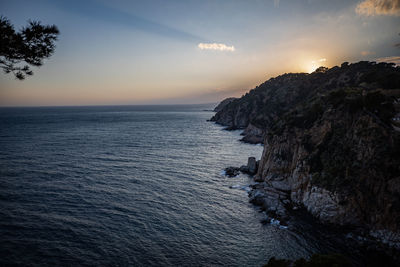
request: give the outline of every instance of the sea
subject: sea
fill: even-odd
[[[221,126],[209,121],[215,104],[202,105],[56,107],[14,108],[0,108],[0,266],[232,266],[263,266],[271,257],[295,259],[334,249],[314,228],[306,225],[295,227],[286,227],[276,223],[265,223],[266,214],[248,201],[249,185],[253,183],[252,178],[244,174],[230,178],[224,175],[224,167],[245,165],[249,156],[260,158],[263,150],[261,145],[246,144],[240,141],[240,131],[227,131]]]

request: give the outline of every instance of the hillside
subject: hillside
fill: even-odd
[[[344,225],[362,229],[378,240],[400,248],[400,139],[399,124],[400,68],[388,63],[361,62],[353,64],[343,63],[341,67],[321,68],[310,74],[285,74],[269,80],[249,92],[240,98],[232,101],[214,115],[212,120],[231,129],[244,129],[245,141],[264,142],[264,150],[255,179],[259,182],[250,193],[251,201],[262,206],[273,216],[284,220],[289,210],[303,207],[322,222],[339,225]]]

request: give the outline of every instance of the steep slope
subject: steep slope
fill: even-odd
[[[236,128],[255,127],[263,132],[264,150],[255,179],[260,182],[250,194],[252,201],[263,206],[269,213],[279,217],[285,217],[288,210],[297,207],[305,207],[312,214],[323,222],[356,227],[368,231],[370,235],[392,245],[400,247],[400,133],[396,127],[399,109],[400,87],[400,68],[386,63],[359,62],[351,65],[345,64],[330,69],[322,68],[311,74],[287,74],[271,79],[253,90],[241,98],[233,101],[215,115],[212,120],[229,127]]]
[[[340,88],[353,87],[360,87],[366,89],[380,88],[384,89],[399,88],[400,80],[397,70],[391,64],[383,63],[377,64],[370,62],[361,62],[354,64],[343,63],[340,67],[334,67],[330,69],[320,68],[311,74],[301,73],[293,73],[285,74],[269,80],[251,90],[240,98],[231,101],[216,113],[210,120],[222,125],[227,126],[227,129],[244,129],[244,141],[250,140],[254,142],[262,143],[265,132],[269,127],[285,113],[297,105],[308,102],[312,98],[319,94]]]

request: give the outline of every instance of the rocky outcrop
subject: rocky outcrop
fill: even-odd
[[[257,163],[255,157],[249,157],[248,160],[247,169],[248,167],[248,172],[251,174],[255,174],[257,171],[257,167],[258,169]]]
[[[233,177],[239,175],[239,172],[245,173],[250,175],[254,175],[257,173],[259,164],[259,161],[256,161],[255,157],[250,157],[249,156],[247,165],[242,165],[240,168],[236,167],[229,167],[225,168],[224,172],[226,176]]]
[[[225,172],[224,174],[229,177],[234,177],[238,175],[239,175],[239,171],[242,171],[239,168],[235,167],[231,167],[233,166],[225,168],[224,172]]]
[[[288,191],[280,190],[269,185],[264,183],[260,183],[258,184],[252,185],[252,189],[249,193],[249,202],[262,207],[267,213],[270,216],[284,222],[289,218],[288,214],[288,210],[290,202],[290,196]]]
[[[280,218],[287,218],[288,211],[294,208],[304,207],[316,218],[325,223],[349,226],[364,230],[379,240],[400,248],[400,133],[394,127],[394,118],[399,109],[400,75],[400,68],[385,63],[359,62],[329,69],[323,68],[311,74],[286,74],[269,80],[239,99],[233,101],[211,118],[218,123],[235,128],[256,127],[260,132],[248,130],[250,136],[263,133],[264,149],[255,178],[258,182],[250,193],[250,201],[261,206],[266,210]]]
[[[390,242],[399,242],[392,239],[398,237],[400,222],[400,193],[399,189],[400,179],[400,136],[390,125],[392,107],[390,98],[386,97],[378,91],[367,92],[361,88],[354,88],[350,91],[340,90],[332,92],[312,102],[312,106],[318,105],[326,107],[313,114],[312,122],[307,120],[307,108],[301,107],[284,116],[265,139],[265,147],[257,175],[257,179],[276,189],[290,192],[290,200],[294,205],[303,206],[312,214],[322,222],[365,228],[372,232],[386,232]]]
[[[245,136],[240,140],[247,143],[255,144],[262,143],[263,143],[264,139],[264,131],[250,123],[248,125],[242,133],[241,135]]]

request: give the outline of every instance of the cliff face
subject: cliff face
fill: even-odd
[[[260,182],[250,194],[252,201],[258,204],[279,217],[285,217],[286,211],[299,206],[304,206],[310,213],[323,222],[342,225],[354,226],[368,231],[372,235],[383,241],[400,246],[400,133],[396,126],[399,109],[400,87],[400,69],[385,63],[378,64],[366,62],[361,62],[330,69],[321,69],[311,74],[286,74],[270,80],[251,91],[240,99],[234,100],[212,118],[217,122],[232,127],[255,127],[263,132],[264,140],[264,150],[255,179]]]
[[[392,110],[388,104],[391,99],[378,92],[366,93],[363,97],[363,90],[354,90],[350,92],[341,91],[333,93],[320,100],[325,108],[316,117],[314,122],[309,125],[299,124],[299,117],[298,113],[289,116],[265,138],[265,146],[258,173],[258,179],[279,190],[288,191],[293,205],[303,205],[316,217],[325,222],[343,225],[351,225],[359,227],[366,227],[373,232],[383,230],[398,233],[400,224],[400,134],[391,127],[389,118],[384,119],[377,109],[387,104],[383,113]],[[337,105],[332,104],[332,95],[340,93],[342,98]],[[378,101],[369,108],[368,99]],[[359,107],[354,107],[354,101],[359,103]],[[394,234],[392,238],[399,239],[398,235]]]

